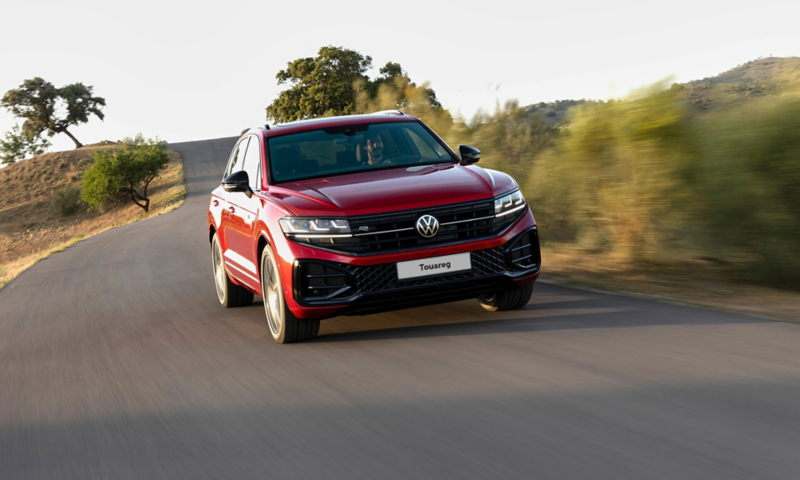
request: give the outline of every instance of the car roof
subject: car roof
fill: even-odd
[[[333,127],[362,124],[386,123],[395,122],[411,122],[418,121],[415,117],[405,114],[398,110],[390,110],[367,114],[350,115],[333,117],[326,117],[295,121],[281,124],[267,125],[250,130],[250,132],[258,131],[266,137],[278,136],[287,134]]]

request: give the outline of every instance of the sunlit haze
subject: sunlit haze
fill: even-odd
[[[95,118],[72,131],[84,143],[118,139],[139,132],[173,142],[234,135],[246,127],[264,121],[264,109],[280,90],[274,75],[294,58],[314,56],[321,45],[343,46],[373,57],[373,72],[388,61],[399,62],[416,83],[428,81],[446,108],[470,118],[478,109],[493,109],[496,103],[515,97],[523,104],[572,98],[604,99],[622,96],[632,89],[672,76],[679,82],[711,76],[761,56],[798,56],[800,2],[764,1],[744,5],[731,2],[511,2],[312,2],[135,2],[76,2],[5,2],[2,8],[0,93],[19,86],[24,79],[41,76],[57,86],[82,81],[107,100],[104,123]],[[0,135],[16,122],[6,110],[0,111]],[[65,135],[54,136],[52,151],[74,147]]]

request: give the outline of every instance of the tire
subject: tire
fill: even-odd
[[[286,305],[280,273],[271,248],[267,244],[262,253],[260,266],[262,291],[266,318],[270,332],[276,342],[282,344],[300,342],[312,339],[317,336],[320,325],[320,320],[309,320],[296,318]]]
[[[480,305],[485,309],[489,311],[501,311],[519,309],[525,306],[530,300],[533,290],[534,284],[532,283],[523,287],[515,287],[510,290],[481,294],[478,298]]]
[[[212,240],[212,264],[218,300],[223,307],[230,308],[248,305],[252,303],[254,298],[254,294],[242,286],[236,285],[232,283],[225,269],[221,248],[216,233]]]

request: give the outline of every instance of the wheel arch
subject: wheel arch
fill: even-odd
[[[259,280],[261,273],[261,260],[264,249],[270,244],[270,242],[265,233],[261,232],[259,236],[257,244],[256,268],[259,275]]]

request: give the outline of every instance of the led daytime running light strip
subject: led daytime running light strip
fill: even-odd
[[[352,234],[316,234],[294,233],[286,233],[286,235],[298,238],[349,238],[353,236]]]
[[[500,217],[513,213],[522,209],[526,207],[527,206],[524,202],[523,204],[510,210],[505,211],[495,215],[495,217]]]

